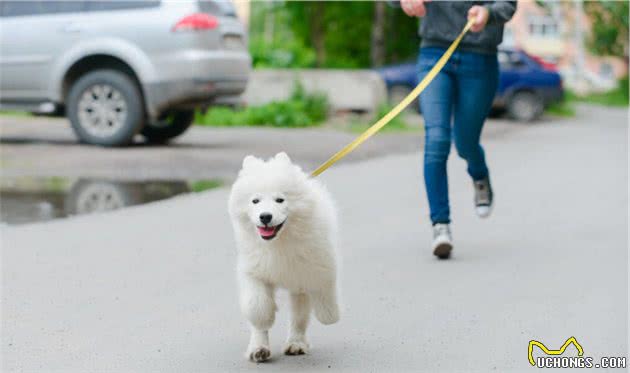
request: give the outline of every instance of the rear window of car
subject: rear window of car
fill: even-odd
[[[498,51],[498,60],[502,68],[506,69],[510,69],[522,67],[526,65],[526,63],[521,55],[515,52]]]
[[[60,13],[71,13],[89,11],[98,11],[121,10],[138,9],[156,7],[160,5],[161,0],[138,0],[134,1],[108,0],[99,1],[93,0],[89,1],[65,0],[60,1],[56,0],[34,1],[26,0],[19,0],[17,1],[0,1],[0,16],[6,17],[40,15]]]
[[[236,10],[231,0],[199,0],[199,6],[201,11],[205,13],[209,13],[215,15],[231,17],[236,17]]]
[[[0,15],[4,17],[39,15],[61,13],[71,13],[84,11],[87,2],[83,1],[62,1],[50,0],[48,1],[0,1]]]
[[[125,1],[113,1],[88,1],[87,11],[98,11],[121,10],[136,9],[145,8],[149,8],[156,7],[160,5],[160,0],[147,0]]]

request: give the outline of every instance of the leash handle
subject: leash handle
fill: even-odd
[[[452,55],[463,37],[473,24],[474,20],[470,19],[458,36],[432,68],[417,86],[397,105],[389,112],[355,139],[327,160],[311,173],[311,177],[316,177],[322,173],[335,163],[347,155],[380,130],[386,125],[403,110],[415,99],[419,96],[421,92],[425,89],[443,68],[448,60]]]

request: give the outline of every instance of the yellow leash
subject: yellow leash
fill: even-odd
[[[311,177],[316,177],[322,173],[335,163],[347,155],[386,125],[415,99],[416,99],[442,69],[455,50],[466,33],[473,24],[473,20],[469,20],[461,32],[434,66],[417,86],[396,106],[389,112],[350,143],[335,154],[311,173]]]

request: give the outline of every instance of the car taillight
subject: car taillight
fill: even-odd
[[[216,28],[218,25],[218,20],[213,16],[208,14],[202,13],[197,13],[184,17],[173,26],[172,31],[193,31],[208,30]]]
[[[546,61],[540,57],[539,56],[529,55],[530,59],[531,58],[541,66],[545,70],[557,72],[557,66],[553,63]]]

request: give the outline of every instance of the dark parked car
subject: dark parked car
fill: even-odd
[[[508,50],[501,50],[498,54],[500,65],[500,81],[493,104],[493,109],[506,110],[511,118],[522,121],[533,121],[541,115],[545,107],[552,103],[563,100],[563,87],[561,78],[554,66],[528,54],[522,51]],[[378,70],[387,85],[391,104],[396,104],[418,84],[418,73],[416,64],[412,62],[384,67]]]

